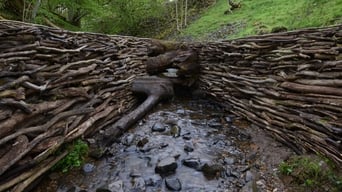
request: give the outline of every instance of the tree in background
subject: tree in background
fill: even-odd
[[[186,26],[193,15],[198,14],[200,10],[214,3],[214,0],[71,0],[0,0],[0,19],[3,18],[47,25],[55,27],[71,30],[97,32],[111,34],[131,35],[145,37],[152,37],[163,38],[176,30],[180,31]]]

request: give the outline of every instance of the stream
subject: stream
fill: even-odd
[[[293,153],[290,149],[275,141],[262,130],[252,126],[241,118],[230,113],[230,109],[222,107],[218,104],[201,99],[178,99],[160,104],[113,144],[105,157],[98,160],[88,158],[81,169],[75,169],[66,174],[53,172],[46,176],[33,191],[38,192],[47,192],[51,191],[64,192],[126,192],[182,191],[196,192],[201,191],[225,191],[229,192],[242,191],[271,191],[275,192],[284,191],[285,188],[277,175],[277,167],[280,162],[288,158]]]

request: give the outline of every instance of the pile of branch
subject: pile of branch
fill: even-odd
[[[199,53],[201,62],[200,88],[216,99],[233,107],[233,113],[246,118],[260,127],[267,130],[276,138],[294,149],[299,153],[306,151],[313,151],[330,158],[342,166],[342,29],[342,25],[337,26],[318,29],[310,29],[250,37],[236,40],[192,45]]]
[[[342,165],[342,34],[342,25],[318,29],[311,29],[252,37],[230,41],[205,43],[193,43],[186,45],[141,38],[74,32],[11,21],[0,21],[0,192],[10,188],[14,191],[22,191],[66,155],[65,151],[57,156],[52,154],[63,144],[78,138],[91,136],[100,130],[106,130],[114,138],[124,130],[117,130],[124,126],[116,126],[119,118],[136,108],[138,102],[131,91],[132,81],[138,77],[159,73],[170,67],[178,69],[177,76],[181,84],[190,85],[198,78],[198,86],[215,99],[233,107],[233,113],[246,118],[260,127],[268,130],[274,137],[288,145],[300,153],[309,150],[322,154]]]
[[[69,142],[77,138],[92,135],[99,130],[108,128],[125,113],[134,108],[137,102],[130,90],[130,84],[135,77],[146,75],[144,61],[151,55],[158,53],[162,48],[156,47],[151,40],[131,37],[100,35],[102,34],[79,33],[10,21],[0,21],[0,191],[16,185],[13,191],[21,191],[32,181],[63,157],[47,158],[64,143]]]

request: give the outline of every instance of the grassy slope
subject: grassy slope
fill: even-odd
[[[228,8],[227,0],[217,0],[217,3],[208,9],[201,17],[201,18],[195,21],[184,30],[181,35],[194,37],[197,40],[201,40],[209,33],[219,29],[225,25],[236,22],[243,23],[245,27],[241,28],[235,33],[226,38],[236,38],[256,34],[261,32],[270,32],[272,28],[281,26],[285,27],[289,30],[307,27],[316,27],[342,23],[342,0],[238,0],[242,2],[242,7],[225,16],[224,13]]]

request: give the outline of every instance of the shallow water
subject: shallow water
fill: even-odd
[[[62,192],[85,191],[183,191],[262,191],[266,190],[268,182],[272,182],[273,178],[266,178],[269,171],[264,165],[266,160],[261,158],[259,149],[253,141],[251,133],[247,131],[248,125],[241,123],[240,119],[231,114],[229,110],[214,103],[202,100],[179,100],[159,105],[135,126],[117,140],[111,147],[106,157],[99,160],[88,159],[82,169],[66,174],[51,173],[34,191],[58,191]],[[279,145],[272,140],[271,146],[275,147]]]

